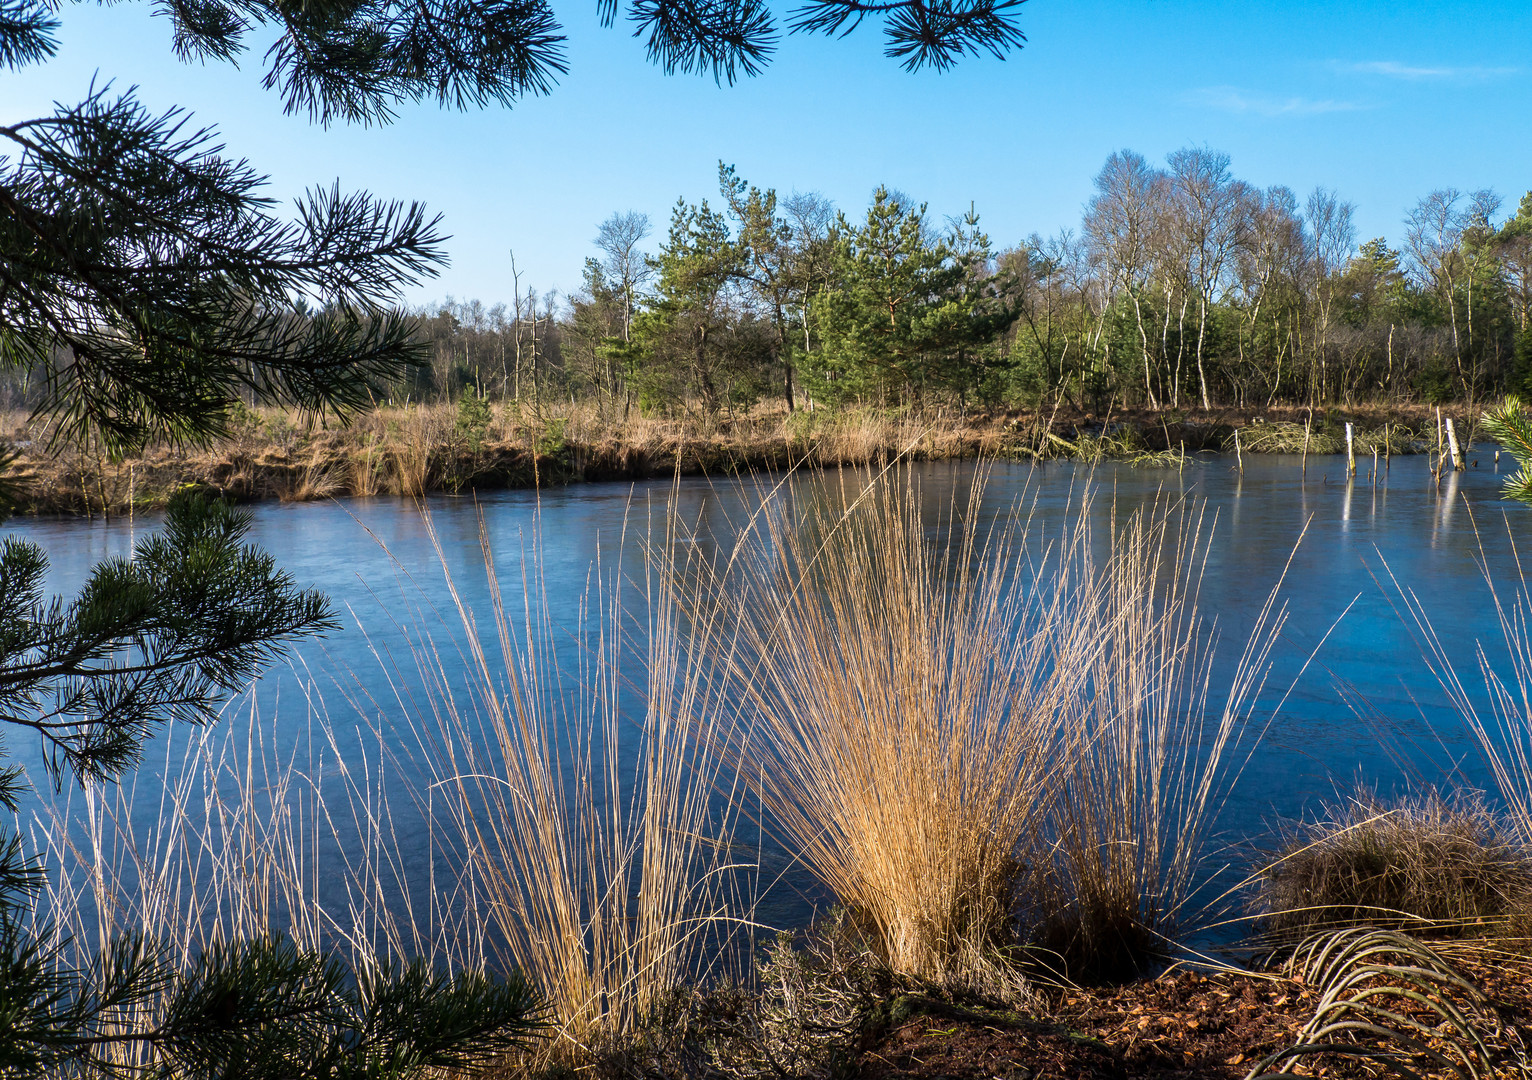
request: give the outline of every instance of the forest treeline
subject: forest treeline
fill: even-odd
[[[536,405],[583,400],[607,415],[725,413],[773,400],[790,410],[810,404],[907,408],[1112,410],[1130,408],[1349,406],[1363,403],[1477,401],[1532,390],[1532,191],[1510,212],[1493,191],[1432,190],[1408,213],[1399,238],[1357,239],[1353,205],[1323,187],[1301,199],[1287,187],[1258,188],[1233,176],[1228,155],[1199,146],[1173,151],[1159,167],[1130,150],[1111,154],[1098,174],[1078,227],[997,250],[973,213],[941,222],[907,195],[879,188],[866,211],[850,216],[819,195],[760,189],[720,163],[718,200],[678,201],[662,238],[639,212],[616,213],[601,225],[578,292],[566,297],[516,285],[511,303],[449,302],[417,312],[431,361],[389,390],[393,403],[455,400],[467,392]],[[10,386],[12,405],[40,391],[23,380]]]
[[[1079,226],[996,251],[974,213],[942,223],[907,196],[880,189],[864,213],[852,218],[813,193],[779,198],[720,166],[718,203],[679,201],[653,255],[643,250],[650,223],[639,213],[616,214],[601,225],[581,290],[563,302],[519,290],[511,307],[452,302],[424,317],[434,360],[414,392],[449,395],[469,385],[497,394],[593,397],[617,409],[734,409],[775,397],[792,409],[808,401],[900,406],[1131,408],[1355,404],[1364,401],[1476,401],[1502,392],[1532,390],[1532,192],[1509,214],[1494,191],[1433,190],[1409,212],[1399,240],[1380,237],[1358,243],[1351,204],[1321,187],[1302,199],[1287,187],[1258,188],[1234,177],[1227,154],[1193,146],[1170,153],[1160,168],[1130,150],[1112,154],[1099,173]]]

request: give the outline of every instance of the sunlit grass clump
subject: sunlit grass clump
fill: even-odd
[[[1365,790],[1290,832],[1283,849],[1261,876],[1257,896],[1265,932],[1277,940],[1295,940],[1309,933],[1339,927],[1368,926],[1394,927],[1411,933],[1450,934],[1497,932],[1528,912],[1532,894],[1532,856],[1518,841],[1508,822],[1476,795],[1443,796],[1435,793],[1384,801]]]
[[[459,619],[457,656],[440,654],[428,632],[415,635],[414,659],[426,687],[426,709],[400,699],[415,722],[433,842],[457,874],[455,905],[461,925],[485,926],[484,951],[499,964],[526,972],[550,1003],[556,1036],[548,1052],[567,1061],[585,1058],[636,1032],[672,989],[705,975],[742,920],[744,904],[734,892],[738,866],[729,861],[735,804],[714,794],[728,779],[712,746],[692,736],[697,722],[709,712],[714,693],[689,652],[712,640],[705,625],[682,635],[672,589],[678,577],[662,543],[636,585],[596,566],[592,588],[578,609],[552,611],[536,547],[521,557],[517,585],[508,597],[502,590],[490,541],[481,535],[490,604],[483,616],[471,610],[449,573],[446,582]]]
[[[1163,507],[1091,534],[1088,512],[1054,536],[1028,535],[1026,516],[1005,508],[985,514],[982,479],[949,506],[926,506],[908,476],[887,472],[846,485],[803,484],[789,501],[763,508],[758,543],[743,548],[714,581],[711,596],[729,609],[739,637],[730,661],[740,709],[732,725],[709,733],[745,770],[742,777],[788,845],[854,914],[893,970],[919,979],[991,990],[1013,987],[1039,961],[1073,976],[1137,969],[1166,954],[1193,891],[1208,826],[1227,789],[1226,750],[1238,736],[1280,616],[1269,604],[1229,687],[1215,700],[1210,684],[1210,640],[1194,611],[1204,545],[1201,520],[1184,506]]]

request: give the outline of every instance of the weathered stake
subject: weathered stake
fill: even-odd
[[[1465,466],[1456,434],[1453,421],[1450,417],[1445,420],[1446,432],[1454,471],[1463,471]]]
[[[1354,427],[1352,422],[1346,422],[1345,427],[1345,433],[1347,452],[1347,467],[1348,477],[1355,477],[1356,463],[1354,447]]]
[[[1239,430],[1236,428],[1234,432],[1238,471],[1241,476],[1243,475],[1243,464]]]

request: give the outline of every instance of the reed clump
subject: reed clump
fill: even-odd
[[[428,631],[416,632],[412,646],[426,705],[401,697],[395,706],[411,719],[420,752],[416,767],[434,841],[459,882],[461,923],[483,927],[487,954],[529,976],[549,1002],[555,1037],[540,1050],[542,1064],[582,1062],[632,1038],[675,989],[707,974],[740,924],[746,905],[732,889],[748,866],[729,861],[735,806],[713,796],[728,780],[712,747],[690,736],[696,724],[713,711],[712,694],[693,652],[714,640],[707,625],[681,635],[672,585],[685,577],[661,546],[637,586],[639,605],[631,610],[615,569],[594,568],[595,587],[573,619],[588,629],[570,649],[557,647],[562,633],[549,606],[537,543],[523,556],[513,593],[503,593],[489,536],[480,531],[490,609],[482,626],[448,572],[444,581],[459,620],[456,649],[442,653]],[[632,686],[628,662],[635,618],[642,652],[634,657],[644,675]]]
[[[1264,683],[1271,648],[1286,619],[1272,590],[1225,688],[1215,694],[1211,676],[1215,641],[1196,606],[1210,535],[1200,512],[1183,504],[1170,504],[1110,525],[1111,555],[1100,570],[1085,558],[1066,615],[1091,644],[1073,660],[1082,666],[1071,694],[1056,717],[1058,757],[1050,766],[1053,788],[1030,847],[1024,931],[1041,964],[1075,981],[1115,980],[1140,974],[1164,957],[1195,913],[1189,910],[1213,819],[1239,773],[1230,750],[1242,745],[1248,754],[1258,736],[1245,721]]]
[[[854,915],[890,968],[903,976],[992,993],[1016,992],[1022,960],[1044,957],[1074,974],[1145,966],[1166,952],[1191,893],[1207,827],[1230,780],[1223,760],[1258,686],[1281,614],[1269,604],[1228,692],[1208,724],[1210,651],[1194,613],[1201,519],[1171,507],[1113,528],[1111,557],[1098,563],[1085,509],[1080,524],[1039,548],[1024,541],[1024,516],[1011,512],[982,527],[983,484],[946,509],[926,507],[905,474],[886,470],[850,485],[805,485],[790,506],[764,507],[760,542],[715,579],[711,595],[725,599],[740,641],[731,676],[744,708],[728,728],[710,727],[791,847]]]
[[[811,485],[812,495],[763,507],[760,547],[713,584],[739,629],[743,650],[732,675],[744,707],[733,726],[708,733],[734,759],[793,849],[874,937],[874,946],[896,972],[939,981],[980,981],[1004,977],[992,960],[1010,937],[1013,891],[1023,869],[1019,852],[1048,787],[1049,743],[1041,724],[1062,702],[1074,668],[1050,663],[1059,643],[1035,610],[1059,612],[1065,593],[1028,597],[1005,586],[1016,534],[1002,530],[983,543],[978,528],[965,529],[954,547],[936,551],[926,540],[917,494],[899,483],[877,478],[864,486]]]
[[[1524,921],[1532,896],[1532,854],[1517,841],[1509,825],[1476,794],[1443,795],[1434,793],[1385,801],[1362,789],[1342,804],[1329,807],[1320,818],[1292,829],[1282,848],[1259,878],[1255,901],[1264,934],[1278,941],[1293,941],[1316,932],[1356,926],[1394,927],[1415,934],[1477,934],[1504,929],[1508,920]]]
[[[1242,448],[1249,453],[1328,455],[1342,453],[1345,449],[1343,432],[1332,431],[1328,425],[1308,425],[1291,421],[1272,421],[1245,426],[1240,432]]]

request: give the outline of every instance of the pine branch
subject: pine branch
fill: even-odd
[[[1515,396],[1507,396],[1499,408],[1487,410],[1483,418],[1484,430],[1517,460],[1522,470],[1508,477],[1503,483],[1502,493],[1505,498],[1532,504],[1532,420],[1523,411],[1520,399]]]
[[[59,24],[51,5],[37,0],[0,0],[0,67],[14,69],[50,58],[57,50],[56,34]]]
[[[711,73],[716,82],[732,84],[741,76],[754,76],[764,68],[776,46],[777,33],[769,9],[759,0],[634,0],[629,9],[629,20],[636,25],[635,36],[644,36],[648,58],[670,75],[679,70],[686,73]]]
[[[983,52],[1002,60],[1010,50],[1022,48],[1027,39],[1014,20],[1023,0],[900,0],[884,3],[868,3],[861,0],[812,0],[794,11],[789,27],[794,31],[846,36],[870,16],[881,16],[885,19],[886,56],[903,60],[902,66],[909,72],[930,66],[941,72],[950,68],[962,57]]]
[[[0,549],[0,719],[35,732],[44,740],[47,762],[56,784],[66,770],[84,779],[109,779],[134,763],[151,731],[168,722],[206,723],[215,718],[220,699],[282,655],[292,640],[336,627],[328,602],[318,592],[299,590],[288,575],[277,570],[270,556],[243,543],[250,526],[249,514],[193,494],[172,502],[164,531],[140,542],[133,557],[99,563],[75,599],[66,606],[41,596],[47,560],[35,545],[9,539]]]
[[[49,392],[38,410],[59,417],[53,440],[99,435],[109,452],[129,451],[153,438],[198,443],[227,433],[230,403],[247,387],[308,410],[347,413],[371,402],[381,387],[424,359],[410,320],[387,309],[410,283],[433,273],[442,261],[440,224],[418,205],[384,202],[334,189],[309,193],[294,221],[279,220],[259,191],[265,181],[243,162],[227,160],[211,131],[189,129],[184,113],[149,114],[129,95],[111,99],[104,88],[64,114],[0,128],[0,136],[22,150],[14,162],[0,167],[0,365],[44,368]],[[308,301],[318,301],[319,315],[302,313]]]

